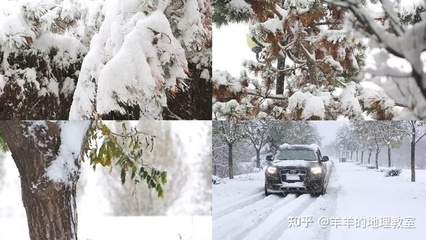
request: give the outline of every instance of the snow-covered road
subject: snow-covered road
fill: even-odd
[[[263,172],[236,176],[234,180],[225,179],[223,184],[213,185],[213,239],[245,239],[249,240],[268,239],[303,239],[318,240],[327,239],[331,240],[366,239],[376,240],[387,239],[423,239],[426,234],[426,213],[423,209],[426,202],[426,182],[410,183],[407,173],[397,177],[384,178],[384,173],[370,170],[352,163],[336,163],[326,194],[316,198],[306,194],[298,196],[291,194],[285,197],[276,195],[265,197],[263,192],[264,180]],[[418,171],[419,175],[426,174],[426,171]],[[422,175],[419,179],[424,179]]]

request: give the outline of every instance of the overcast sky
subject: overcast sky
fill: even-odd
[[[226,70],[233,76],[237,77],[240,75],[240,71],[243,70],[242,63],[243,61],[248,59],[256,61],[255,54],[251,50],[247,44],[247,40],[246,35],[249,30],[247,25],[239,24],[231,24],[226,26],[223,26],[219,29],[215,27],[213,29],[213,36],[212,40],[213,44],[213,70],[219,69],[220,70]]]
[[[336,135],[339,128],[344,125],[348,125],[350,121],[346,120],[340,120],[336,121],[314,121],[310,122],[312,123],[317,127],[320,134],[323,137],[321,146],[324,146],[335,140]]]

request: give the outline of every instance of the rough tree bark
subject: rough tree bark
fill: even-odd
[[[60,133],[60,126],[58,122],[46,122],[47,127],[47,131],[34,131],[34,137],[28,135],[26,127],[21,126],[26,122],[12,121],[0,121],[0,131],[4,137],[12,154],[12,157],[20,173],[22,197],[23,204],[26,211],[30,238],[32,240],[72,240],[77,239],[77,221],[76,202],[75,198],[76,194],[76,185],[79,178],[78,172],[71,177],[70,184],[51,182],[45,175],[46,170],[50,164],[57,156],[61,142]],[[75,160],[76,165],[80,170],[80,164],[77,158]]]
[[[361,159],[360,163],[363,164],[364,152],[365,151],[361,151]]]

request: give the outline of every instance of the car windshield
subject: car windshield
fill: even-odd
[[[279,151],[275,157],[276,160],[299,160],[316,161],[318,160],[314,151],[306,149],[282,149],[284,150],[279,150]]]

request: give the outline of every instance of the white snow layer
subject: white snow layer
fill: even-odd
[[[80,153],[87,130],[90,124],[90,121],[68,121],[60,123],[61,135],[61,143],[58,154],[51,164],[47,169],[45,175],[48,179],[52,181],[61,183],[70,184],[69,179],[79,170],[75,164]]]
[[[5,81],[2,75],[0,73],[0,96],[3,92],[3,90],[5,85]]]
[[[333,158],[335,169],[331,175],[326,194],[319,197],[312,197],[306,194],[297,197],[294,193],[284,197],[276,195],[264,196],[264,172],[237,175],[234,179],[222,179],[221,184],[213,185],[213,238],[218,240],[237,239],[254,240],[261,239],[336,240],[372,240],[385,239],[389,240],[412,239],[423,239],[425,235],[426,215],[425,211],[421,211],[426,200],[426,170],[416,170],[416,176],[417,182],[410,182],[410,170],[404,170],[400,176],[385,178],[383,173],[350,163],[339,163]],[[407,224],[407,219],[414,219],[414,228]],[[355,226],[356,218],[363,219]]]
[[[289,103],[288,107],[289,111],[294,111],[298,109],[303,109],[301,117],[303,119],[308,119],[312,117],[318,117],[322,120],[325,116],[325,110],[324,101],[328,101],[328,98],[324,97],[324,98],[312,95],[309,91],[304,93],[300,91],[296,91],[289,99]]]
[[[96,112],[102,114],[117,110],[123,114],[125,110],[118,104],[133,105],[139,105],[143,112],[148,113],[142,118],[156,119],[161,118],[161,110],[166,104],[165,88],[175,88],[177,79],[186,78],[187,63],[184,50],[179,42],[174,36],[168,19],[160,9],[146,15],[141,12],[135,12],[132,6],[138,2],[111,0],[104,5],[103,12],[105,18],[98,33],[93,38],[91,42],[91,49],[84,60],[78,82],[70,112],[70,120],[91,119]],[[186,23],[199,24],[187,18],[181,25]],[[186,7],[192,11],[194,8]]]

